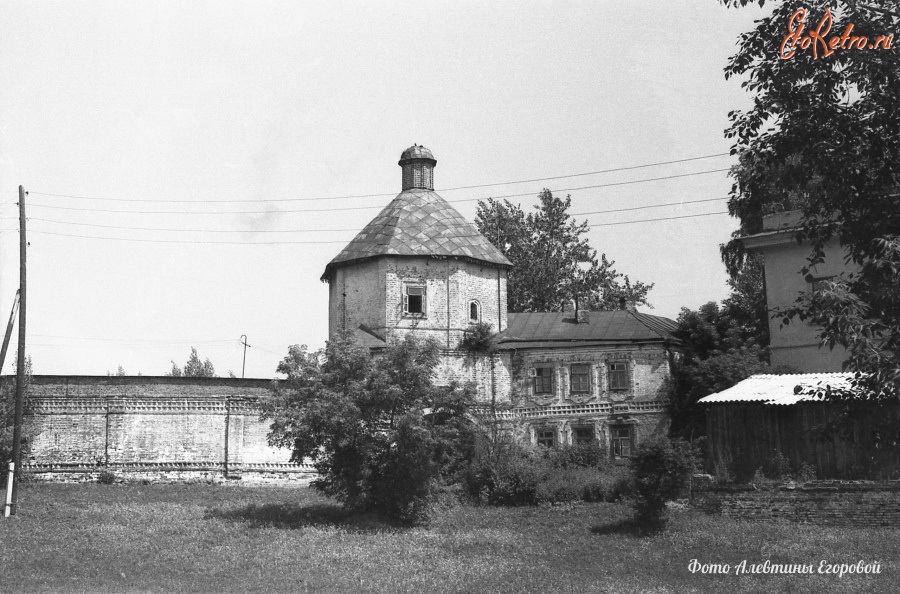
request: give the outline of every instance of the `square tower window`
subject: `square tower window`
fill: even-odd
[[[405,288],[405,293],[403,297],[404,314],[409,315],[425,315],[426,311],[426,290],[425,286],[417,285],[407,285]]]

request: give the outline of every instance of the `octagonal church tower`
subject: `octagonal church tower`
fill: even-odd
[[[361,345],[378,348],[408,332],[437,339],[445,349],[456,349],[464,333],[475,322],[487,322],[496,333],[507,328],[507,273],[511,262],[433,189],[433,173],[436,162],[431,152],[423,146],[414,145],[402,152],[399,164],[402,169],[402,191],[327,265],[321,279],[329,284],[329,338],[344,330],[352,331]]]

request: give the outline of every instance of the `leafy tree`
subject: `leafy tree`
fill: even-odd
[[[700,398],[728,388],[754,374],[772,372],[765,360],[766,352],[757,342],[741,335],[741,329],[736,320],[714,302],[709,302],[695,311],[684,308],[678,318],[678,327],[673,334],[684,342],[684,352],[681,360],[673,365],[667,387],[671,424],[670,433],[674,436],[692,440],[706,434],[704,411],[695,404]]]
[[[269,442],[273,445],[292,448],[292,461],[312,460],[320,475],[312,486],[342,501],[347,508],[358,510],[372,509],[403,522],[414,523],[426,520],[442,487],[459,468],[473,439],[473,429],[464,416],[472,400],[471,391],[457,386],[437,387],[432,384],[432,373],[439,360],[439,344],[409,336],[391,345],[379,356],[372,358],[367,350],[355,344],[350,333],[329,341],[324,351],[308,352],[305,346],[294,345],[276,370],[287,378],[276,382],[271,396],[262,402],[264,416],[272,420]]]
[[[757,21],[755,29],[741,35],[739,49],[725,69],[726,77],[743,76],[742,86],[755,95],[752,109],[732,112],[727,136],[736,140],[733,150],[740,157],[728,210],[742,221],[738,236],[760,232],[762,215],[779,210],[798,210],[802,216],[797,238],[810,247],[810,257],[801,274],[823,260],[826,241],[840,241],[855,269],[828,283],[781,314],[784,324],[796,319],[820,326],[822,346],[842,345],[849,350],[848,367],[857,373],[857,387],[874,397],[900,397],[900,207],[900,133],[900,53],[895,49],[848,48],[842,34],[852,25],[852,35],[865,36],[871,45],[879,35],[894,34],[900,21],[900,4],[894,0],[866,3],[853,0],[811,0],[806,3],[804,36],[812,29],[830,24],[825,43],[837,34],[841,46],[830,48],[814,39],[806,50],[787,39],[783,58],[778,49],[788,34],[788,21],[798,8],[794,3],[777,4],[770,16]],[[732,274],[743,265],[743,249],[736,238],[723,248],[723,258]],[[727,6],[744,6],[751,0],[723,0]]]
[[[740,272],[729,281],[731,293],[720,306],[714,302],[706,303],[695,311],[683,308],[677,320],[679,326],[672,334],[683,342],[682,359],[673,366],[668,385],[669,412],[672,423],[670,432],[674,436],[690,439],[705,435],[705,422],[703,410],[695,404],[700,398],[725,389],[752,375],[759,373],[788,372],[788,368],[772,370],[767,363],[768,327],[766,304],[762,280],[762,269],[758,257],[749,257]]]
[[[647,304],[646,295],[654,285],[640,282],[631,283],[629,277],[618,273],[612,268],[615,262],[607,260],[605,253],[599,256],[583,235],[588,231],[587,221],[577,223],[567,211],[571,204],[571,198],[561,199],[553,196],[546,188],[540,194],[536,212],[524,213],[520,206],[494,200],[479,201],[476,218],[476,226],[514,265],[508,276],[508,308],[514,312],[543,311],[561,311],[565,303],[578,296],[585,296],[591,309],[604,310],[617,309],[621,298],[635,305]]]
[[[196,348],[191,347],[191,355],[182,370],[174,361],[171,361],[172,365],[172,369],[165,375],[175,377],[216,377],[215,370],[213,365],[208,358],[201,362],[198,355]]]

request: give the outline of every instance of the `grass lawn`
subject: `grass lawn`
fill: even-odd
[[[53,485],[32,483],[21,486],[19,515],[10,520],[0,519],[0,592],[566,592],[897,592],[900,587],[900,529],[825,528],[784,523],[744,523],[689,511],[676,511],[666,534],[643,538],[627,529],[628,507],[611,504],[586,504],[568,508],[456,508],[445,511],[431,526],[404,530],[369,517],[350,517],[331,501],[306,488],[289,488],[200,485]],[[704,563],[797,563],[819,565],[820,559],[838,563],[881,562],[881,575],[718,575],[692,575],[687,568],[694,557]]]

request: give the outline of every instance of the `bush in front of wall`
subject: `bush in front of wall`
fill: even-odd
[[[641,445],[631,460],[631,466],[634,476],[633,487],[635,518],[639,525],[649,532],[661,531],[665,526],[666,520],[666,502],[676,498],[684,491],[697,465],[698,453],[693,445],[681,439],[669,439],[665,437],[658,437]]]
[[[109,485],[115,483],[118,477],[111,471],[104,469],[98,474],[97,481],[100,484]]]

